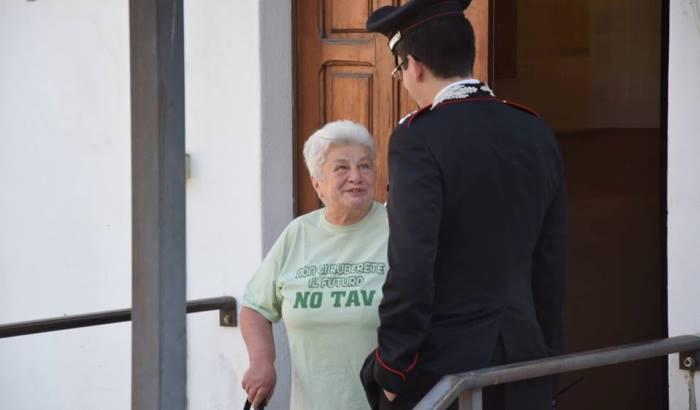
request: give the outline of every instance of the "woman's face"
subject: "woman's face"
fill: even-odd
[[[312,178],[313,186],[329,212],[341,214],[347,214],[360,212],[366,212],[373,198],[374,193],[375,173],[374,162],[370,155],[368,148],[362,145],[349,144],[331,145],[328,149],[325,162],[322,167],[320,179]]]

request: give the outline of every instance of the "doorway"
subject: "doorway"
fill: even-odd
[[[664,67],[663,0],[537,0],[473,0],[466,14],[474,26],[477,39],[476,77],[489,80],[497,95],[528,106],[541,114],[555,129],[565,160],[569,199],[570,231],[566,340],[568,352],[573,352],[666,337],[665,182]],[[416,109],[400,85],[388,77],[394,64],[383,37],[364,33],[364,23],[371,10],[403,0],[375,0],[351,2],[336,0],[299,0],[294,2],[296,111],[295,140],[295,208],[298,216],[321,206],[309,182],[300,149],[307,138],[325,122],[346,117],[364,124],[377,139],[378,173],[376,200],[386,199],[386,149],[391,131],[401,115]],[[662,358],[564,375],[561,381],[562,387],[582,377],[582,381],[561,400],[560,410],[616,409],[655,410],[668,408],[666,360]]]
[[[563,152],[568,190],[570,235],[566,320],[566,351],[574,352],[666,337],[665,215],[665,132],[662,128],[663,73],[662,58],[663,0],[621,0],[612,2],[595,0],[495,0],[493,4],[492,37],[493,42],[492,85],[497,95],[529,106],[547,120],[554,129]],[[562,376],[562,387],[583,377],[583,381],[561,399],[560,410],[615,409],[655,410],[668,408],[666,358],[638,362],[570,374]]]

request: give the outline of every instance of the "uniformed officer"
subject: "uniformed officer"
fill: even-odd
[[[361,375],[372,409],[411,409],[443,375],[562,353],[566,239],[565,192],[562,159],[551,127],[527,108],[496,98],[486,84],[472,77],[475,45],[473,28],[463,13],[470,0],[411,0],[400,7],[386,6],[375,11],[366,22],[368,31],[386,34],[396,61],[395,74],[420,108],[393,131],[389,146],[389,271],[379,312],[378,347],[367,359]],[[486,409],[544,409],[552,407],[552,383],[549,377],[484,389]]]

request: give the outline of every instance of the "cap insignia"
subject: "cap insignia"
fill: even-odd
[[[397,31],[391,38],[389,41],[388,46],[391,52],[392,51],[393,52],[396,45],[401,39],[402,35],[400,31]]]

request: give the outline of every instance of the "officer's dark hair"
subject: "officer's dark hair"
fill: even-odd
[[[475,55],[475,37],[473,27],[467,19],[457,16],[429,21],[405,33],[396,46],[396,54],[401,61],[409,55],[420,61],[428,67],[436,77],[444,79],[458,77],[465,77],[472,74]]]

